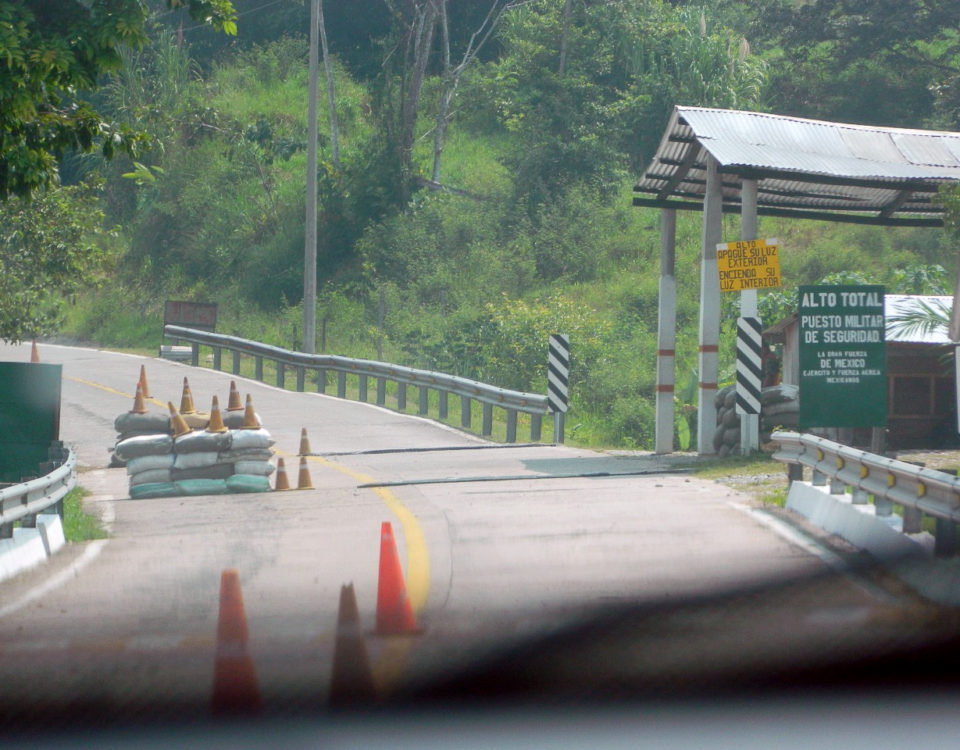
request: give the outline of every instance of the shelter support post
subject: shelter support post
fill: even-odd
[[[757,180],[743,179],[741,189],[741,240],[745,241],[758,239],[758,224],[757,217],[758,197]],[[759,415],[752,415],[743,414],[740,419],[741,429],[741,454],[746,456],[759,449]],[[758,291],[753,289],[741,291],[740,308],[740,317],[758,317]]]
[[[715,401],[718,377],[718,357],[720,322],[720,291],[716,247],[721,242],[722,228],[722,190],[718,162],[713,156],[708,154],[703,220],[701,272],[700,285],[698,418],[697,450],[700,455],[717,453],[713,443],[716,426],[716,406]]]
[[[676,289],[675,264],[676,211],[672,209],[661,209],[660,277],[659,284],[657,373],[655,432],[655,451],[659,454],[671,453],[674,448],[675,344],[676,334]]]

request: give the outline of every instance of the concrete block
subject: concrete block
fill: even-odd
[[[46,560],[47,556],[46,549],[40,531],[35,528],[18,528],[13,530],[13,539],[0,540],[0,581],[14,576]]]
[[[825,490],[805,482],[794,482],[789,491],[786,507],[804,516],[813,524],[830,533],[838,535],[857,547],[867,551],[880,560],[893,560],[915,556],[924,557],[928,552],[920,541],[903,534],[884,519],[876,518],[872,505],[853,505],[849,496],[831,495]]]
[[[37,527],[40,532],[48,556],[52,555],[59,551],[65,544],[65,537],[61,517],[56,513],[50,514],[39,514],[37,517]]]

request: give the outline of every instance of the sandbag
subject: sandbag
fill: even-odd
[[[724,406],[728,408],[735,408],[736,404],[737,394],[735,384],[727,387],[729,390],[726,391],[724,399]]]
[[[245,460],[234,462],[234,473],[241,474],[268,476],[274,471],[274,466],[267,461]]]
[[[241,493],[264,492],[271,491],[269,480],[266,476],[243,474],[235,474],[226,480],[227,491],[231,493]]]
[[[170,419],[168,414],[162,413],[152,413],[140,414],[129,412],[117,416],[114,423],[115,431],[122,434],[129,433],[154,434],[170,432]]]
[[[740,422],[740,417],[735,408],[731,409],[725,409],[722,416],[718,421],[724,428],[727,428],[739,426]]]
[[[179,491],[179,494],[189,496],[214,495],[225,494],[227,490],[225,479],[199,479],[188,479],[175,481],[174,484]]]
[[[133,475],[150,470],[161,469],[165,469],[169,470],[174,464],[175,455],[171,453],[142,456],[131,459],[126,466],[128,474]]]
[[[790,384],[779,384],[781,385],[767,387],[762,390],[761,395],[761,402],[764,406],[788,401],[796,401],[799,397],[799,386]]]
[[[170,453],[173,447],[173,438],[169,435],[150,435],[130,438],[119,442],[115,447],[114,451],[119,458],[125,461],[141,456]]]
[[[134,474],[129,477],[129,485],[132,487],[144,484],[161,483],[166,483],[171,481],[171,469],[167,468],[165,469],[152,469]]]
[[[180,495],[179,489],[172,482],[165,482],[161,483],[150,483],[138,485],[130,488],[130,497],[134,499],[139,499],[161,497],[174,497]]]
[[[734,428],[729,428],[723,431],[722,443],[732,446],[735,445],[739,446],[741,441],[741,429],[739,426]]]
[[[228,412],[226,411],[222,412],[222,418],[226,427],[233,430],[238,430],[242,428],[245,414],[245,410]],[[255,414],[258,424],[262,424],[259,414]]]
[[[219,452],[199,451],[201,452],[174,454],[175,458],[173,464],[173,468],[180,470],[186,470],[212,466],[221,462]]]
[[[234,469],[232,464],[217,464],[212,466],[200,467],[188,469],[180,469],[174,468],[171,473],[171,479],[174,481],[200,479],[226,479],[234,473]]]
[[[795,400],[791,400],[762,406],[762,414],[765,416],[775,416],[780,414],[797,413],[799,410],[799,402]]]
[[[231,446],[231,432],[213,433],[202,431],[195,431],[175,438],[173,449],[175,453],[180,454],[199,452],[211,452],[218,453],[223,450],[229,450]]]
[[[209,424],[210,414],[203,412],[196,412],[194,413],[181,415],[188,426],[194,430],[204,430]]]
[[[715,408],[719,409],[725,406],[726,397],[730,390],[734,389],[736,385],[727,385],[716,392],[714,399]]]
[[[257,448],[255,449],[233,450],[221,451],[219,455],[221,462],[232,463],[230,462],[245,460],[262,460],[267,461],[271,459],[273,455],[273,451],[267,448],[261,449]]]
[[[267,430],[262,428],[255,430],[236,430],[231,432],[232,440],[231,449],[236,451],[250,449],[263,449],[271,447],[275,442],[271,437]]]
[[[117,438],[118,442],[128,439],[132,437],[151,436],[159,434],[170,434],[165,431],[152,431],[147,431],[139,432],[137,431],[120,433]]]

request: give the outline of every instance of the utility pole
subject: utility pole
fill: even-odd
[[[320,0],[312,0],[311,5],[309,67],[308,152],[304,262],[303,327],[302,351],[311,354],[315,353],[316,325],[317,267],[317,174],[318,111],[318,37]]]

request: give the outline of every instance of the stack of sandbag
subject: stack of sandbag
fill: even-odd
[[[274,468],[271,462],[273,440],[268,432],[257,424],[234,430],[224,427],[215,396],[209,426],[203,431],[192,431],[172,404],[169,404],[170,420],[174,435],[142,435],[129,438],[118,443],[115,450],[119,458],[127,463],[131,498],[186,496],[266,491],[270,489],[269,477]]]
[[[741,433],[740,428],[740,417],[736,410],[736,385],[729,385],[717,391],[715,399],[717,427],[713,439],[713,446],[718,456],[723,457],[740,452]]]
[[[771,432],[778,429],[798,430],[799,404],[799,388],[795,385],[780,384],[762,389],[761,396],[760,435],[761,442],[769,441]],[[714,434],[713,446],[719,457],[740,454],[740,416],[736,410],[736,385],[732,384],[719,390],[715,397],[717,412],[717,428]]]
[[[113,423],[117,434],[115,445],[111,450],[111,466],[124,466],[126,462],[117,454],[116,445],[131,438],[171,434],[170,419],[166,413],[150,412],[144,409],[140,411],[134,410],[119,415]]]
[[[799,426],[799,386],[782,384],[763,389],[761,396],[761,436],[768,441],[770,433],[778,429],[796,431]]]

